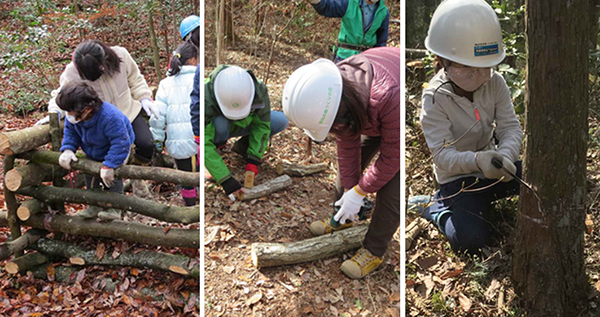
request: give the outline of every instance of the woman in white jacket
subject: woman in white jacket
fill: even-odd
[[[423,210],[423,217],[433,222],[447,236],[454,251],[476,254],[487,244],[494,227],[488,216],[492,201],[519,193],[519,184],[512,176],[521,174],[521,165],[518,161],[523,135],[520,123],[514,112],[509,89],[501,75],[491,70],[505,58],[499,21],[492,8],[484,0],[447,0],[438,7],[433,16],[425,46],[436,55],[440,69],[423,92],[421,122],[425,138],[433,156],[434,172],[440,187],[433,198],[420,196],[409,198],[409,206],[432,202],[430,207]]]
[[[191,122],[190,107],[191,100],[190,95],[193,89],[194,77],[198,60],[198,50],[190,43],[186,42],[179,45],[171,60],[168,76],[160,82],[155,101],[158,108],[158,115],[150,118],[150,129],[154,139],[156,152],[162,152],[164,142],[168,154],[174,158],[178,169],[191,172],[197,172],[197,157],[198,145],[194,140],[194,135]],[[187,206],[192,206],[196,204],[196,189],[192,187],[181,187],[181,194]]]

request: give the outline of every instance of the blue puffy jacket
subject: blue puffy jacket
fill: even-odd
[[[89,120],[75,124],[71,124],[68,120],[65,120],[64,136],[60,151],[71,150],[74,152],[80,147],[89,158],[95,161],[101,161],[104,166],[111,168],[115,168],[123,164],[129,154],[131,146],[134,142],[135,136],[130,121],[118,108],[107,102],[103,102],[97,113]]]

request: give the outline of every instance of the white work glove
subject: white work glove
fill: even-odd
[[[78,159],[74,152],[71,150],[66,150],[60,155],[59,160],[59,165],[65,169],[70,170],[71,168],[70,163],[71,165],[71,161],[78,161]]]
[[[512,180],[513,178],[501,168],[496,167],[492,163],[492,159],[496,159],[502,162],[503,166],[508,169],[511,173],[516,174],[516,166],[509,159],[497,152],[493,150],[489,150],[487,151],[477,152],[475,159],[477,166],[487,179],[499,179],[504,176],[503,182],[507,182]]]
[[[311,4],[316,4],[320,3],[321,0],[306,0]]]
[[[362,205],[364,196],[358,192],[356,186],[351,189],[345,192],[339,200],[335,202],[334,206],[341,206],[340,210],[334,215],[334,220],[340,223],[340,224],[344,224],[347,220],[355,221]]]
[[[113,186],[115,177],[114,176],[114,169],[104,166],[102,166],[100,173],[100,175],[105,185],[109,187],[109,188]]]
[[[151,99],[146,98],[141,100],[141,105],[144,110],[148,116],[150,118],[153,114],[157,119],[159,115],[159,111],[158,108],[155,104]]]

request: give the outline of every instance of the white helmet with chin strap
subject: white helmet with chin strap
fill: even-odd
[[[491,6],[483,0],[445,0],[438,7],[434,13],[429,28],[428,35],[425,41],[426,48],[433,53],[448,60],[472,67],[484,68],[496,66],[505,58],[505,52],[502,41],[501,27],[497,16]]]
[[[241,120],[249,115],[255,92],[255,88],[253,80],[249,73],[243,69],[237,66],[229,66],[218,73],[214,82],[214,91],[217,102],[224,116],[231,120]]]
[[[342,92],[342,79],[340,71],[332,61],[325,59],[320,59],[310,64],[305,65],[295,70],[286,83],[283,92],[282,101],[282,105],[284,113],[292,122],[304,130],[306,134],[314,140],[319,142],[324,140],[332,126],[339,108]]]

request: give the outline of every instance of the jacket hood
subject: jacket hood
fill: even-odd
[[[450,80],[446,73],[444,69],[441,69],[430,81],[427,88],[425,88],[423,92],[423,96],[429,95],[433,96],[435,94],[441,94],[445,95],[456,96],[450,83],[449,84]]]
[[[343,79],[354,84],[357,89],[361,103],[364,105],[365,109],[368,107],[370,99],[371,87],[373,79],[373,72],[372,67],[369,61],[366,57],[359,55],[355,55],[337,64]],[[336,118],[341,118],[345,117],[348,111],[346,106],[341,101]]]

